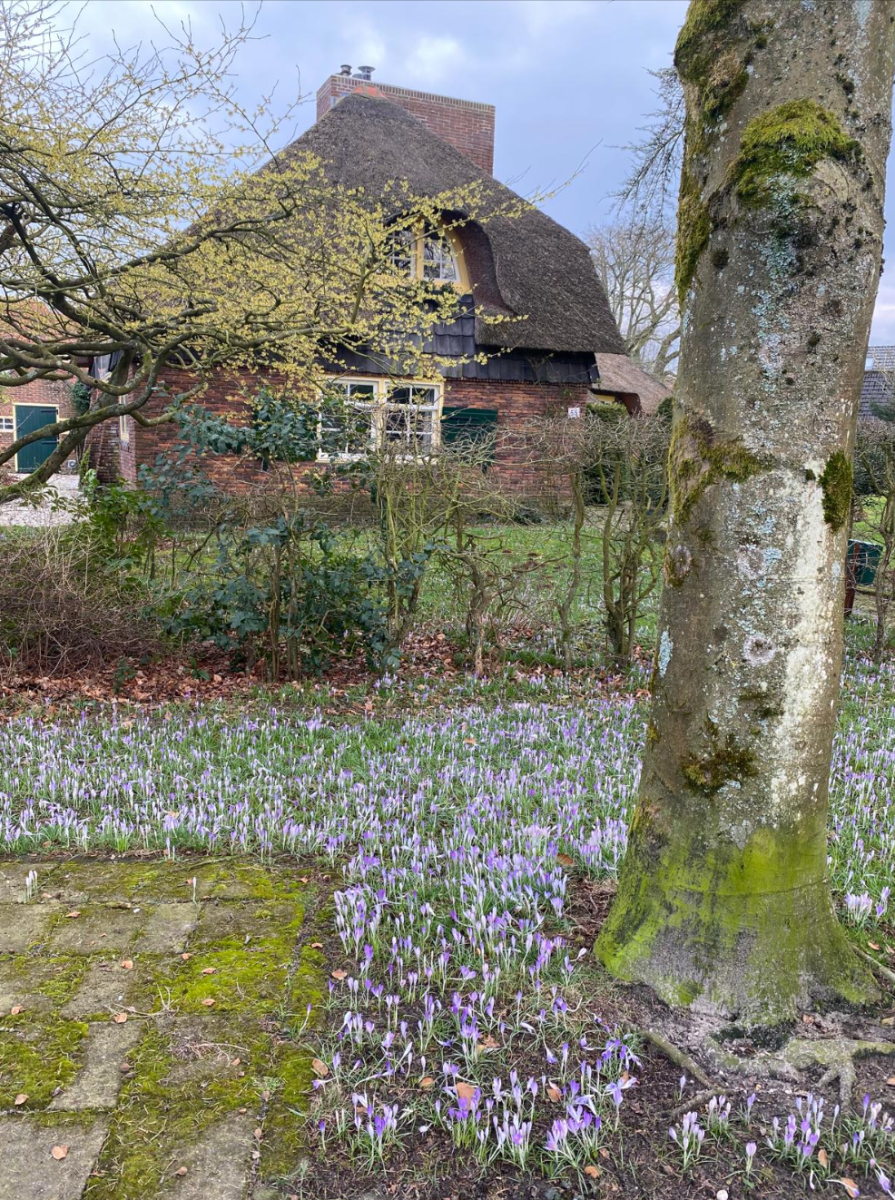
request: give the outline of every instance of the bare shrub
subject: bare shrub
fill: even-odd
[[[150,621],[144,616],[141,596],[118,574],[108,569],[103,552],[88,537],[75,535],[71,527],[30,530],[11,529],[0,531],[0,555],[4,564],[0,579],[0,672],[11,674],[23,672],[45,675],[64,675],[151,653],[158,643]]]

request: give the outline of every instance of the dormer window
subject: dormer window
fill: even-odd
[[[467,287],[463,262],[462,250],[456,237],[448,230],[426,228],[421,225],[417,228],[397,231],[393,236],[390,253],[391,261],[398,271],[417,281],[449,284]]]

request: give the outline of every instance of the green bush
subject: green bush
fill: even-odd
[[[306,673],[322,671],[334,657],[362,649],[371,665],[382,665],[388,642],[386,614],[381,592],[382,572],[371,559],[345,552],[339,538],[323,525],[300,514],[280,516],[268,524],[221,531],[214,567],[204,576],[186,586],[166,623],[170,632],[211,640],[249,668],[263,660],[270,678],[297,678]]]

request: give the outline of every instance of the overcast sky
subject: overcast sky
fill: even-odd
[[[628,159],[622,146],[633,141],[655,103],[650,69],[670,65],[675,39],[687,8],[686,0],[265,0],[255,29],[261,39],[248,46],[239,61],[239,86],[246,100],[264,93],[278,80],[278,98],[293,99],[299,92],[309,99],[299,110],[296,134],[314,122],[314,94],[323,80],[343,63],[373,65],[374,80],[496,105],[495,175],[521,193],[542,192],[571,181],[544,204],[550,215],[580,235],[606,219],[612,206],[608,198],[625,176]],[[240,5],[234,0],[87,0],[80,26],[99,50],[114,31],[125,44],[158,35],[152,8],[169,24],[190,19],[198,42],[212,37],[221,17],[230,25],[239,23]],[[895,220],[886,241],[891,265],[881,284],[871,343],[895,344]],[[890,166],[889,216],[895,215],[895,181]]]

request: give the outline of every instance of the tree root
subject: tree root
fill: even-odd
[[[869,954],[858,948],[858,954],[869,962],[874,968],[879,973],[891,983],[895,984],[895,972],[879,962]]]
[[[895,1043],[866,1041],[844,1037],[812,1040],[794,1038],[789,1040],[778,1053],[762,1053],[748,1059],[741,1059],[729,1053],[712,1036],[708,1040],[712,1053],[719,1065],[728,1072],[782,1080],[797,1083],[801,1081],[801,1073],[813,1065],[826,1068],[817,1086],[824,1087],[838,1079],[841,1105],[844,1110],[851,1108],[856,1075],[854,1063],[859,1058],[875,1055],[895,1055]]]
[[[651,1030],[640,1028],[637,1032],[646,1040],[650,1042],[671,1061],[691,1075],[706,1088],[713,1089],[713,1085],[711,1080],[693,1058],[661,1035]]]

